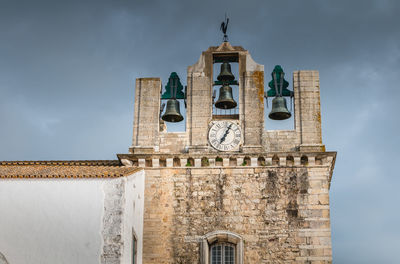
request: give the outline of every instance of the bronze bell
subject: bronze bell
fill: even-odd
[[[179,122],[183,120],[183,117],[180,112],[180,108],[179,101],[178,101],[175,99],[170,99],[167,101],[167,105],[166,110],[163,116],[162,115],[162,120],[166,121],[167,122]]]
[[[231,67],[229,63],[227,62],[225,62],[221,64],[221,68],[220,73],[217,78],[220,81],[233,81],[235,78],[231,71]]]
[[[291,117],[291,113],[289,112],[287,108],[286,99],[282,97],[275,97],[272,101],[272,109],[270,113],[269,114],[269,118],[275,120],[283,120],[287,119]]]
[[[231,109],[236,107],[237,105],[236,101],[233,98],[232,93],[232,89],[230,86],[226,85],[225,85],[221,87],[219,93],[219,97],[216,103],[215,104],[216,107],[220,109]]]

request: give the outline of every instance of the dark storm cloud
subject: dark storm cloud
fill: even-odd
[[[116,153],[126,153],[131,142],[133,111],[134,79],[140,77],[160,76],[165,84],[171,71],[176,71],[186,84],[186,67],[195,63],[204,49],[220,43],[222,36],[218,28],[226,11],[231,19],[228,31],[231,44],[242,46],[250,51],[255,61],[265,65],[266,79],[275,64],[282,64],[288,76],[297,69],[315,69],[320,71],[323,138],[328,150],[338,150],[338,156],[331,189],[333,250],[335,263],[400,263],[396,250],[400,246],[399,215],[396,209],[400,201],[397,189],[400,183],[396,165],[399,160],[399,93],[398,89],[400,62],[400,2],[395,0],[331,1],[322,0],[287,1],[30,1],[0,0],[0,124],[0,160],[29,159],[114,159]],[[274,126],[270,120],[267,126]]]

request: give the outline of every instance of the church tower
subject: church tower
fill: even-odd
[[[248,51],[225,41],[220,46],[210,47],[202,53],[197,63],[188,67],[186,86],[174,72],[163,90],[160,78],[140,78],[136,80],[133,138],[128,154],[119,154],[118,158],[125,165],[142,168],[145,174],[143,248],[143,264],[178,263],[197,263],[206,264],[227,263],[232,264],[255,263],[332,263],[329,205],[329,189],[336,156],[336,152],[327,152],[322,144],[319,75],[317,71],[297,71],[293,72],[292,91],[281,67],[277,65],[272,73],[272,81],[265,85],[264,66],[255,62]],[[294,118],[294,130],[265,130],[264,120],[266,99],[273,97],[271,118],[276,119]],[[183,120],[186,126],[185,132],[168,132],[168,122],[175,122]],[[286,99],[293,99],[293,114],[287,110]],[[186,114],[182,115],[179,110],[186,107]],[[231,66],[237,71],[232,74]]]

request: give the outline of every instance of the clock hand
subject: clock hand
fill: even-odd
[[[230,124],[224,134],[220,141],[220,143],[221,145],[224,140],[225,142],[226,136],[227,136],[230,129],[232,125],[233,124]]]

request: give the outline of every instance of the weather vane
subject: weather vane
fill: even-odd
[[[228,19],[225,12],[225,21],[222,22],[220,28],[220,30],[224,33],[224,37],[223,38],[224,42],[227,42],[228,41],[228,37],[226,33],[227,31],[229,21],[229,17]]]

